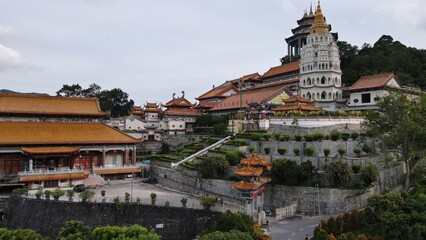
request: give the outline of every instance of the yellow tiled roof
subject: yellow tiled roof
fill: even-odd
[[[44,145],[61,144],[65,145],[72,144],[109,144],[138,143],[142,141],[134,138],[118,130],[101,123],[85,123],[63,122],[0,122],[0,145]]]
[[[20,114],[43,115],[66,115],[89,116],[106,116],[107,114],[101,111],[100,107],[96,98],[70,97],[45,96],[30,94],[0,94],[0,114]]]

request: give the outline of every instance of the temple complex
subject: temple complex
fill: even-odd
[[[21,94],[0,94],[0,155],[0,176],[1,184],[27,183],[30,189],[41,187],[66,187],[86,182],[90,178],[95,179],[124,178],[129,174],[140,173],[141,168],[136,165],[136,146],[141,140],[133,138],[119,131],[100,122],[99,119],[108,115],[101,111],[96,98],[63,97],[57,97]]]

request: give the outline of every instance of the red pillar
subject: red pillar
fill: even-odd
[[[132,165],[136,165],[136,148],[134,147],[132,151]]]
[[[128,165],[129,155],[129,151],[130,150],[126,149],[124,155],[125,153],[124,158],[124,165]]]

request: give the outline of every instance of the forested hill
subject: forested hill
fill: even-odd
[[[338,42],[341,58],[341,68],[343,72],[342,81],[345,86],[350,86],[362,76],[385,72],[394,72],[402,85],[406,86],[419,87],[424,90],[426,89],[426,50],[407,47],[398,41],[394,41],[392,37],[388,35],[384,35],[372,46],[369,44],[364,44],[360,50],[357,46],[353,46],[346,42]]]

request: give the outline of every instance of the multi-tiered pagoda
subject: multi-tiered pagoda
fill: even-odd
[[[242,181],[233,183],[233,187],[237,190],[242,194],[242,198],[246,200],[246,212],[251,215],[256,211],[263,208],[263,192],[265,188],[266,183],[270,182],[271,178],[264,176],[264,174],[270,171],[271,167],[268,159],[259,157],[257,153],[253,153],[249,158],[243,158],[240,162],[243,166],[235,170],[234,174],[240,177]]]

